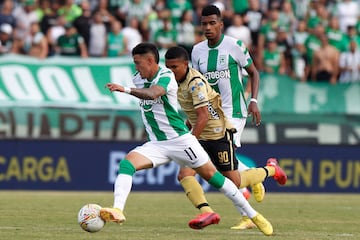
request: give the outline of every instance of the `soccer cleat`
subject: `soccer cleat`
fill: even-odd
[[[195,218],[191,220],[190,220],[188,224],[190,228],[195,229],[201,229],[209,225],[214,224],[218,224],[220,220],[220,216],[217,213],[213,212],[207,212],[209,213],[204,213],[200,214]]]
[[[273,177],[280,185],[285,185],[287,180],[287,176],[283,169],[279,166],[278,161],[277,162],[276,158],[269,158],[267,161],[267,166],[271,166],[275,168],[275,173]]]
[[[236,225],[230,228],[233,230],[242,230],[256,228],[256,225],[252,222],[253,221],[246,216],[243,216],[240,220],[240,222]]]
[[[256,201],[259,202],[263,201],[263,200],[265,196],[265,189],[263,184],[262,183],[259,183],[255,184],[251,186],[252,192]]]
[[[270,222],[264,218],[261,214],[257,213],[257,215],[253,218],[251,219],[256,226],[257,226],[260,231],[264,233],[264,235],[265,235],[269,236],[273,234],[273,228]]]
[[[251,196],[251,193],[247,188],[244,188],[240,189],[241,192],[247,201]]]
[[[124,215],[120,209],[116,208],[102,208],[100,211],[100,217],[106,222],[110,222],[121,223],[125,222],[126,219]]]

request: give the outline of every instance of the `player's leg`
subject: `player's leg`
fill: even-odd
[[[211,185],[223,193],[228,198],[232,201],[239,213],[245,212],[247,215],[265,235],[272,235],[273,231],[272,225],[260,214],[255,211],[250,205],[249,203],[240,192],[236,185],[230,180],[224,176],[218,171],[210,160],[208,154],[193,135],[188,134],[180,138],[181,142],[178,147],[180,151],[175,151],[173,145],[171,149],[171,158],[173,159],[181,165],[186,165],[192,168],[204,179]]]
[[[241,183],[240,188],[243,187],[252,186],[258,183],[260,183],[264,181],[267,177],[273,177],[280,185],[284,185],[285,184],[287,180],[287,176],[283,169],[280,167],[276,159],[274,158],[269,158],[267,162],[267,166],[264,167],[252,168],[249,169],[241,172]]]
[[[235,127],[236,131],[233,135],[233,142],[235,146],[235,148],[237,148],[241,147],[241,138],[243,130],[246,124],[246,118],[231,118],[229,119],[233,126]],[[255,201],[261,202],[263,199],[265,195],[265,189],[262,183],[263,182],[259,182],[254,185],[249,185],[249,187],[251,187],[253,195],[254,194]],[[247,187],[248,185],[244,186],[240,186],[240,190],[246,199],[250,198],[251,194]],[[248,170],[249,168],[248,166],[241,162],[241,158],[240,160],[239,158],[238,169],[241,172]]]
[[[178,175],[178,179],[183,188],[185,192],[187,197],[194,206],[199,209],[201,213],[195,218],[188,222],[189,226],[194,229],[201,229],[211,224],[217,224],[220,220],[220,216],[212,210],[212,209],[209,205],[204,193],[203,189],[195,177],[196,173],[193,169],[186,167],[181,167]]]
[[[130,152],[126,155],[125,159],[121,160],[119,164],[119,168],[117,177],[114,184],[114,202],[112,208],[101,208],[100,215],[103,220],[107,222],[112,222],[121,223],[126,220],[123,211],[125,207],[126,201],[130,193],[132,186],[133,176],[136,171],[143,169],[151,168],[169,162],[169,159],[163,156],[160,150],[153,143],[149,142],[145,144],[136,148]],[[144,154],[141,153],[146,153],[146,157]]]
[[[194,206],[199,209],[201,213],[212,213],[214,212],[210,206],[209,205],[204,193],[203,189],[195,177],[196,173],[193,169],[186,167],[181,167],[178,174],[178,179],[185,192],[187,197]]]
[[[264,217],[253,209],[249,203],[240,192],[239,190],[232,181],[225,177],[219,172],[216,169],[209,160],[207,163],[195,169],[198,174],[202,177],[209,182],[210,185],[216,188],[224,194],[228,198],[232,201],[234,205],[239,212],[240,213],[245,212],[246,214],[259,229],[266,235],[272,235],[273,229],[271,223],[267,221]]]

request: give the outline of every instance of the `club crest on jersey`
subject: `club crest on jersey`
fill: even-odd
[[[139,104],[140,106],[144,111],[144,112],[148,112],[152,110],[154,105],[156,104],[160,104],[163,105],[164,103],[163,101],[160,97],[154,100],[149,100],[141,99]]]
[[[226,55],[220,55],[218,61],[218,65],[225,65],[226,63]]]

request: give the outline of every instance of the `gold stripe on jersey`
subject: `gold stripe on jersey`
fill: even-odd
[[[200,135],[200,140],[216,140],[224,137],[226,128],[233,128],[229,121],[225,118],[224,113],[221,107],[221,100],[220,96],[208,83],[205,77],[201,73],[194,69],[190,68],[184,81],[180,83],[178,90],[178,100],[183,110],[187,116],[190,123],[193,125],[195,124],[197,119],[196,110],[197,108],[207,106],[209,119],[206,126]]]

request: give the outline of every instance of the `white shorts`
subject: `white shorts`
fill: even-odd
[[[234,145],[235,143],[236,147],[240,147],[241,145],[241,136],[245,126],[247,118],[229,118],[230,121],[237,131],[234,135]]]
[[[177,138],[169,140],[161,141],[150,141],[132,150],[135,151],[148,158],[152,161],[154,167],[168,163],[171,161],[174,161],[182,167],[186,166],[192,168],[196,168],[201,166],[208,162],[210,159],[207,153],[200,144],[194,135],[187,133]]]

